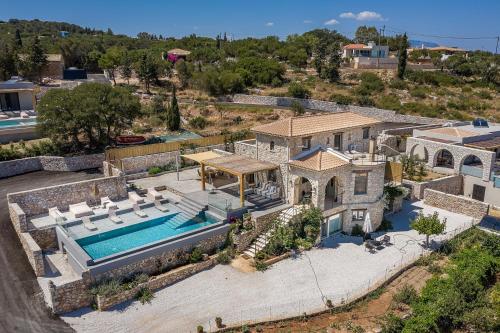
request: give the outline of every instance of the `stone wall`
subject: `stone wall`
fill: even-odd
[[[425,189],[431,189],[449,194],[458,195],[462,194],[463,183],[463,179],[461,175],[453,175],[445,177],[436,179],[424,182],[419,182],[403,179],[403,185],[411,189],[410,194],[410,198],[413,200],[417,199],[420,200],[424,198],[424,193]]]
[[[176,283],[202,271],[214,267],[217,263],[216,256],[212,256],[206,260],[199,263],[191,264],[181,267],[160,275],[154,276],[148,281],[137,286],[129,290],[123,291],[115,295],[105,296],[98,295],[96,301],[98,309],[102,311],[106,310],[116,305],[128,300],[133,299],[142,288],[148,288],[152,290],[157,290]]]
[[[489,205],[486,203],[460,196],[448,194],[430,189],[426,189],[424,192],[424,203],[428,205],[449,211],[460,214],[466,215],[474,218],[480,220],[488,214]]]
[[[28,229],[28,225],[25,213],[17,203],[9,203],[8,205],[10,218],[16,232],[19,234],[22,232],[26,232]]]
[[[181,151],[174,151],[168,152],[155,154],[132,157],[126,158],[121,159],[121,164],[120,169],[126,174],[131,174],[146,171],[150,168],[156,166],[163,166],[175,161],[177,156],[181,155]],[[226,150],[224,144],[210,146],[197,148],[193,150],[187,150],[183,153],[189,154],[187,153],[201,152],[216,149]]]
[[[19,234],[19,238],[23,248],[27,256],[28,260],[34,271],[36,276],[44,276],[45,274],[44,264],[42,250],[28,232],[23,232]]]
[[[51,171],[76,171],[101,167],[104,160],[104,154],[93,154],[91,155],[86,155],[70,157],[48,156],[43,156],[20,159],[8,161],[0,162],[0,178],[4,178],[31,172],[44,170]]]
[[[103,161],[102,163],[103,169],[103,173],[105,177],[122,176],[123,174],[123,172],[122,172],[111,163],[107,162],[108,161]]]
[[[234,144],[235,150],[235,154],[246,156],[247,156],[251,158],[257,158],[257,150],[256,141],[257,140],[253,139],[252,140],[248,140],[236,142]]]
[[[293,101],[297,101],[303,105],[307,109],[330,112],[347,112],[347,111],[371,117],[387,122],[405,123],[428,124],[443,123],[447,121],[440,119],[398,114],[394,111],[381,109],[370,107],[365,107],[350,105],[344,107],[333,102],[309,99],[296,99],[288,97],[261,96],[257,95],[250,95],[236,94],[231,98],[234,103],[273,106],[290,107]]]
[[[57,240],[56,232],[54,227],[50,227],[52,228],[40,229],[33,229],[29,231],[29,232],[32,237],[36,242],[43,250],[50,249],[54,249],[58,247]]]
[[[91,284],[89,275],[86,271],[80,279],[56,285],[53,281],[49,281],[49,290],[52,309],[55,314],[60,314],[76,310],[83,307],[87,307],[92,305],[94,298],[89,292],[89,288]]]
[[[114,200],[127,197],[126,184],[123,177],[109,177],[71,183],[27,191],[7,194],[9,204],[16,203],[24,212],[28,217],[34,215],[45,213],[52,207],[57,207],[61,210],[69,210],[69,204],[73,204],[85,201],[90,205],[98,204],[101,197],[107,196]]]

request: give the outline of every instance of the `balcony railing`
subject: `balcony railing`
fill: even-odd
[[[469,165],[463,165],[461,168],[461,173],[465,175],[468,175],[473,176],[478,178],[482,178],[483,172],[483,168]]]

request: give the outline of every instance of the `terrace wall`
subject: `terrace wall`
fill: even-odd
[[[478,220],[480,220],[488,214],[489,205],[486,203],[460,196],[448,194],[430,189],[424,189],[424,203],[428,205],[449,211],[470,216]]]
[[[424,198],[424,190],[429,189],[455,195],[459,195],[462,193],[463,183],[463,179],[461,175],[452,175],[445,177],[436,179],[424,182],[420,182],[403,179],[403,185],[411,189],[410,196],[412,200],[418,199],[420,200]]]
[[[70,157],[48,156],[42,156],[26,158],[0,162],[0,178],[5,178],[30,172],[46,170],[47,171],[76,171],[101,167],[104,160],[104,154],[94,154],[90,155],[86,155]]]
[[[88,272],[85,272],[81,279],[76,280],[56,285],[53,281],[49,281],[49,286],[50,302],[52,307],[52,311],[56,314],[59,314],[76,310],[80,308],[89,306],[93,303],[94,297],[90,294],[89,289],[91,282]]]
[[[34,271],[36,276],[41,276],[45,275],[44,263],[43,258],[42,250],[28,232],[23,232],[19,234],[19,238],[22,246],[27,256],[28,260]]]
[[[61,210],[69,210],[69,205],[85,201],[90,205],[98,204],[101,197],[107,196],[114,200],[127,197],[126,184],[123,177],[108,177],[60,185],[15,193],[11,193],[7,196],[9,204],[16,203],[20,208],[28,217],[34,215],[45,213],[52,207],[57,207]]]

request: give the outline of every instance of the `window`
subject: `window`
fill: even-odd
[[[368,176],[368,172],[357,172],[355,173],[354,194],[357,195],[366,194],[367,192]]]
[[[302,149],[303,151],[308,150],[311,148],[311,137],[303,137],[302,140]]]
[[[275,147],[275,145],[274,141],[270,141],[270,151],[273,151]]]
[[[340,151],[341,149],[342,151],[342,134],[340,133],[341,134],[336,134],[334,135],[334,139],[333,148]]]
[[[352,212],[352,220],[355,221],[364,221],[365,219],[365,209],[353,209]]]
[[[363,139],[369,139],[370,135],[370,128],[368,127],[364,128],[363,129]]]
[[[329,145],[330,143],[330,137],[327,137],[326,144]]]

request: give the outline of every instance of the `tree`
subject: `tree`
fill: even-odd
[[[136,71],[138,78],[139,76],[140,81],[144,83],[147,93],[150,93],[150,86],[152,82],[158,79],[159,71],[159,64],[155,60],[151,54],[145,52],[141,56],[139,61],[136,65]]]
[[[295,116],[299,116],[304,114],[305,112],[305,110],[303,106],[300,102],[296,101],[293,101],[291,104],[291,109],[293,112]]]
[[[0,80],[8,80],[13,76],[17,74],[17,57],[14,48],[7,45],[4,45],[3,51],[0,51]]]
[[[110,47],[102,56],[98,61],[99,67],[104,70],[106,70],[110,77],[113,81],[114,85],[116,85],[116,72],[122,63],[122,61],[124,50],[117,47]]]
[[[20,31],[21,30],[17,29],[15,31],[15,47],[19,49],[22,48],[23,45]]]
[[[356,31],[355,34],[355,41],[358,43],[366,44],[371,41],[377,41],[379,37],[379,33],[376,28],[377,27],[371,26],[372,27],[364,26],[359,26]]]
[[[180,113],[176,95],[175,85],[173,88],[172,95],[172,99],[170,105],[167,110],[167,118],[166,116],[167,128],[171,131],[178,131],[180,128]]]
[[[295,98],[299,98],[304,99],[309,98],[310,94],[310,91],[304,86],[298,82],[294,81],[289,85],[288,90],[288,95]]]
[[[115,140],[116,136],[120,135],[124,130],[131,127],[132,123],[140,114],[141,107],[138,97],[132,95],[130,91],[123,87],[113,87],[109,85],[94,83],[85,83],[71,90],[63,89],[51,89],[43,96],[38,105],[38,126],[42,134],[50,138],[54,143],[69,147],[74,151],[88,150],[90,151],[101,150]]]
[[[129,81],[132,76],[132,72],[133,72],[132,66],[133,64],[132,59],[129,53],[125,51],[122,55],[121,62],[121,71],[120,69],[121,76],[127,80],[127,84],[130,84]]]
[[[429,237],[432,235],[438,235],[443,233],[445,229],[446,225],[446,220],[445,218],[442,223],[437,212],[434,212],[434,214],[425,216],[423,213],[420,213],[417,218],[413,220],[411,224],[411,228],[415,230],[420,234],[426,235],[426,247],[430,246],[429,245]]]
[[[185,88],[187,85],[193,74],[193,65],[183,60],[181,60],[176,63],[175,67],[180,81],[181,87],[181,88]]]
[[[406,70],[407,60],[408,55],[407,52],[408,45],[408,41],[406,33],[405,33],[402,38],[400,42],[400,46],[398,54],[398,64],[397,75],[399,79],[403,79]]]
[[[22,61],[21,67],[24,75],[28,77],[34,78],[38,79],[38,83],[42,81],[42,71],[43,67],[47,64],[47,58],[43,49],[40,44],[39,38],[35,37],[32,42],[27,49],[27,55]]]

